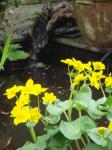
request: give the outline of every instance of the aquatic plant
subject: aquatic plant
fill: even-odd
[[[61,100],[56,97],[54,93],[50,92],[40,84],[35,84],[33,80],[29,79],[24,86],[22,85],[15,85],[12,87],[7,89],[5,93],[9,101],[16,99],[14,108],[12,108],[10,117],[13,119],[14,125],[25,124],[29,131],[32,137],[32,142],[29,141],[24,144],[23,147],[16,149],[19,150],[44,150],[47,148],[50,150],[68,150],[66,149],[74,150],[72,149],[80,150],[84,149],[85,150],[94,150],[92,149],[101,150],[112,150],[112,95],[111,97],[112,89],[112,75],[104,75],[105,65],[100,62],[94,62],[82,63],[81,61],[74,59],[67,59],[60,61],[68,66],[68,74],[70,81],[70,94],[69,98],[66,100]],[[39,136],[35,133],[35,127],[40,120],[44,124],[44,130],[42,130],[46,133]],[[101,91],[101,96],[97,99],[93,99],[93,93]],[[36,105],[31,106],[33,101],[32,96],[36,96]],[[105,123],[103,124],[100,123],[101,119]],[[43,106],[45,110],[43,112]]]
[[[3,70],[4,70],[4,65],[7,59],[11,61],[15,61],[25,59],[29,57],[29,54],[23,51],[18,50],[21,48],[20,44],[13,44],[11,43],[13,38],[13,33],[11,33],[9,34],[4,47],[1,46],[0,48],[1,52],[0,67],[0,71]]]

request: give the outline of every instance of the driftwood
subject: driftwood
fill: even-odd
[[[34,24],[32,32],[33,46],[35,50],[36,48],[38,53],[39,51],[39,49],[44,47],[48,42],[48,38],[56,36],[69,37],[76,37],[80,36],[80,34],[78,26],[77,26],[75,17],[73,9],[71,4],[70,3],[66,3],[62,2],[54,6],[48,5],[49,6],[45,5],[43,8],[43,12],[40,16],[40,17],[38,16],[35,23]]]

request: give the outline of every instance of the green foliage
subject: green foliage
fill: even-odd
[[[87,116],[83,116],[73,121],[69,122],[62,121],[60,124],[60,131],[64,136],[70,140],[75,140],[80,139],[81,135],[82,134],[87,133],[88,130],[96,127],[95,123]]]
[[[108,149],[95,144],[91,143],[89,143],[84,150],[108,150]]]
[[[40,85],[36,84],[36,86],[31,79],[26,83],[25,87],[27,94],[31,93],[31,95],[36,95],[35,89],[40,92],[40,94],[44,93],[44,97],[38,96],[38,107],[39,112],[37,114],[37,111],[30,114],[31,109],[32,107],[29,103],[24,105],[25,108],[28,104],[28,117],[31,117],[31,122],[26,121],[25,123],[29,129],[31,135],[34,143],[28,142],[20,148],[16,150],[46,150],[44,149],[53,150],[73,150],[75,146],[76,150],[112,150],[112,97],[111,93],[106,90],[112,86],[112,78],[111,74],[108,76],[103,75],[103,71],[106,67],[100,62],[90,62],[86,64],[81,62],[74,59],[67,59],[65,60],[61,60],[63,63],[68,64],[68,74],[70,78],[70,95],[68,99],[63,101],[58,99],[53,93],[43,92],[46,89],[41,89]],[[44,126],[43,130],[44,134],[40,136],[36,137],[33,127],[36,125],[35,122],[36,118],[38,120],[39,115],[41,116],[40,118]],[[93,92],[91,87],[95,88],[100,92],[100,96],[95,101],[92,94]],[[15,45],[11,47],[11,52],[15,52],[19,45]],[[14,117],[17,115],[18,120],[22,123],[21,118],[18,118],[19,112],[22,108],[16,113],[14,110]],[[32,124],[32,116],[34,121],[34,124]],[[43,107],[45,108],[44,111],[40,109]],[[8,48],[10,44],[8,40]],[[104,124],[100,124],[103,120]],[[15,92],[15,88],[19,88],[15,86],[14,91]],[[71,70],[70,67],[74,67]],[[18,109],[17,105],[16,107],[17,111]],[[13,89],[12,87],[9,91]],[[10,92],[8,93],[12,96]],[[41,97],[42,100],[39,99]],[[28,90],[27,88],[28,85]],[[22,89],[21,92],[22,94]]]
[[[86,110],[88,106],[89,102],[90,103],[92,99],[92,94],[91,90],[89,86],[85,84],[85,85],[82,86],[79,91],[74,91],[73,93],[74,101],[76,106],[75,107],[80,110],[81,109],[82,110]]]
[[[1,49],[2,54],[0,62],[0,71],[3,70],[4,70],[4,65],[7,59],[9,59],[11,61],[23,60],[29,57],[29,54],[23,51],[19,50],[21,48],[20,44],[11,44],[13,38],[13,34],[11,33],[10,33],[7,39],[4,47],[2,48]]]
[[[68,109],[68,104],[69,106],[68,102],[69,104],[68,100],[64,100],[66,101],[61,102],[63,101],[59,101],[53,104],[49,104],[47,107],[47,110],[49,114],[54,115],[60,115]]]

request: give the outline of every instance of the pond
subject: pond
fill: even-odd
[[[64,100],[68,98],[69,94],[69,80],[67,74],[66,75],[67,70],[66,66],[61,63],[60,61],[61,59],[70,58],[75,58],[83,61],[84,62],[88,62],[89,60],[100,61],[104,54],[100,53],[95,53],[89,52],[85,50],[84,51],[79,49],[68,46],[63,45],[52,42],[51,42],[43,49],[42,49],[38,55],[38,61],[43,63],[45,65],[41,68],[42,67],[35,68],[37,69],[31,68],[30,70],[29,65],[31,64],[31,60],[26,61],[12,64],[8,63],[7,63],[5,71],[0,74],[0,81],[2,84],[1,93],[0,97],[1,101],[0,109],[5,112],[9,112],[10,108],[11,110],[11,105],[13,105],[13,102],[10,103],[10,102],[6,100],[6,97],[2,95],[5,91],[5,89],[15,84],[23,84],[30,78],[32,78],[35,82],[40,83],[45,87],[48,87],[49,91],[53,91],[57,97]],[[8,150],[16,150],[16,149],[24,144],[26,140],[30,139],[30,136],[25,127],[21,125],[15,126],[13,126],[11,120],[8,119],[9,117],[10,116],[1,114],[2,120],[3,121],[1,129],[2,132],[5,132],[6,135],[13,138]],[[27,41],[26,43],[22,43],[24,48],[29,50],[31,46]],[[38,134],[40,134],[42,129],[41,128],[41,124],[36,127],[36,129]],[[100,93],[96,93],[92,96],[97,97],[98,97]],[[107,66],[109,60],[106,60],[105,63]]]

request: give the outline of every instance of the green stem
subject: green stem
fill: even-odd
[[[81,117],[81,110],[78,110],[79,117]]]
[[[67,114],[64,110],[64,114],[67,120],[68,122],[69,120],[69,119]]]
[[[84,146],[86,146],[86,144],[84,139],[81,135],[81,140]]]
[[[29,131],[34,143],[38,142],[37,141],[37,138],[33,127],[28,127]]]
[[[72,92],[71,92],[68,104],[68,117],[70,122],[71,120],[72,116],[71,118],[72,114],[72,109],[73,105],[72,107],[73,104],[71,103],[72,101],[71,102],[72,98]]]
[[[69,145],[69,149],[72,150],[72,147],[70,143]]]
[[[78,140],[76,141],[75,142],[77,149],[77,150],[81,150]]]
[[[88,143],[90,143],[90,141],[88,135],[85,135]]]
[[[102,92],[104,97],[106,97],[105,93],[102,86],[100,79],[99,81],[101,89]]]

